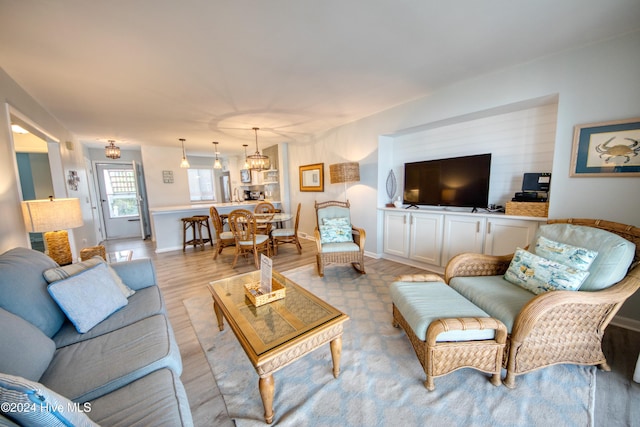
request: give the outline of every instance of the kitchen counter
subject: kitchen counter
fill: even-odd
[[[209,215],[209,210],[211,206],[215,206],[220,214],[227,214],[236,209],[246,209],[252,211],[260,201],[254,200],[250,201],[184,205],[150,208],[149,210],[151,217],[152,234],[156,247],[155,252],[159,253],[177,250],[182,250],[182,244],[183,234],[181,218],[196,215]],[[268,202],[272,203],[276,208],[280,208],[281,202],[268,200]],[[215,235],[215,230],[211,224],[211,229],[212,235]]]

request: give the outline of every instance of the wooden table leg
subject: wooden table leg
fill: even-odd
[[[219,330],[220,331],[224,330],[223,315],[222,310],[220,309],[214,299],[213,305],[214,311],[217,319]]]
[[[273,375],[271,374],[269,376],[259,378],[259,389],[263,404],[265,412],[264,413],[265,423],[271,424],[274,418],[273,404],[274,390],[274,382]]]
[[[333,364],[333,372],[334,378],[338,378],[340,371],[340,365],[342,346],[342,337],[341,335],[330,341],[330,346]]]

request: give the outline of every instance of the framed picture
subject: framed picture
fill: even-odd
[[[570,176],[580,177],[584,176],[615,177],[640,176],[640,118],[580,125],[575,126]]]
[[[300,182],[300,191],[315,192],[324,192],[324,177],[323,175],[324,163],[299,166]]]
[[[240,169],[241,178],[241,182],[244,183],[250,183],[251,181],[251,171],[248,169],[242,169],[241,171]]]

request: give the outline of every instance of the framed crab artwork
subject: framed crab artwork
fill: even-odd
[[[603,177],[607,176],[616,177],[640,176],[640,118],[624,120],[577,125],[574,130],[572,161],[570,176],[580,177],[585,176],[594,176]]]

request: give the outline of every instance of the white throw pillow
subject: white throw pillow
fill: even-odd
[[[127,305],[128,301],[109,272],[106,264],[101,263],[93,267],[66,279],[52,283],[47,287],[50,294],[80,333],[85,333],[119,309]]]

